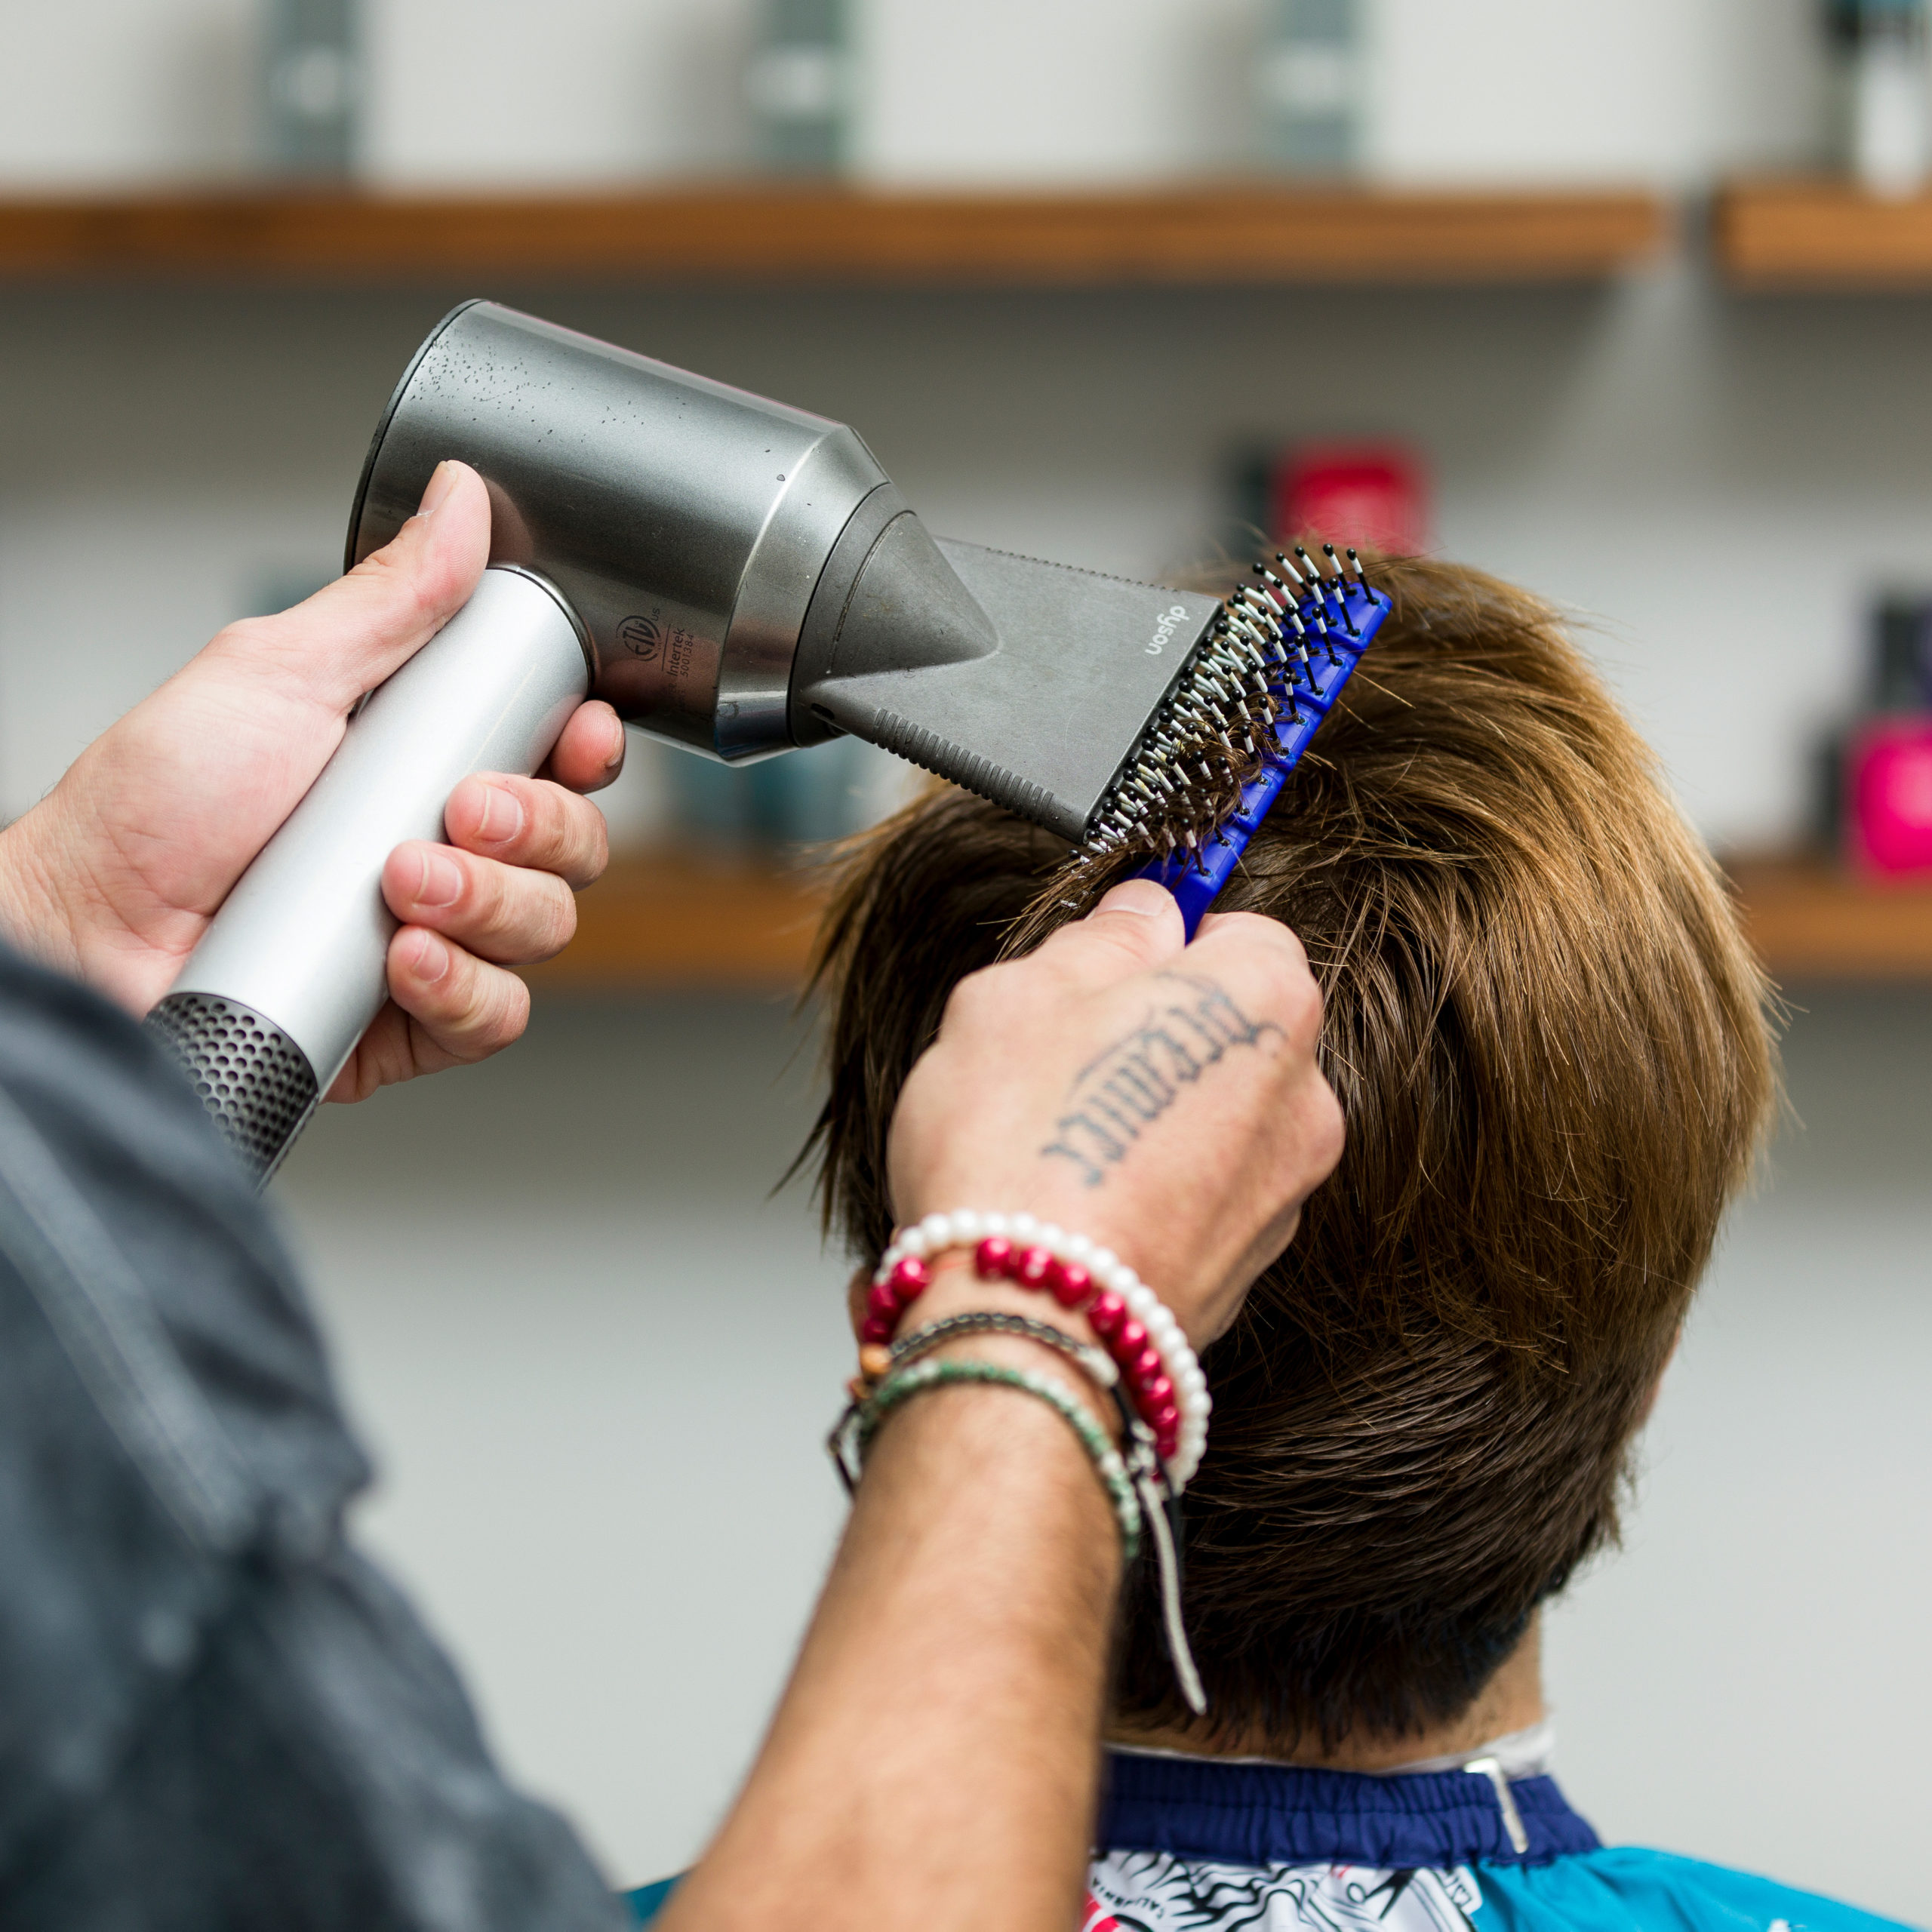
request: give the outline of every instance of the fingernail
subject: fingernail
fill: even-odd
[[[450,969],[451,955],[448,947],[435,935],[426,931],[417,934],[414,965],[417,974],[423,981],[432,983],[441,980]]]
[[[524,828],[525,813],[521,800],[513,792],[496,785],[483,786],[484,804],[476,836],[486,843],[505,843],[516,837]]]
[[[626,735],[623,726],[619,724],[614,752],[605,761],[603,769],[607,772],[614,772],[624,761],[627,747]]]
[[[464,885],[464,874],[454,860],[432,848],[425,849],[421,854],[421,876],[414,899],[417,905],[429,907],[443,907],[454,903],[460,896]]]
[[[451,494],[457,481],[457,469],[454,461],[447,459],[438,463],[424,491],[419,507],[419,514],[426,517],[432,516]]]

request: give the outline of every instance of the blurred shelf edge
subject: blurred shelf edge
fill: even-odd
[[[1932,191],[1896,201],[1877,197],[1846,180],[1819,177],[1770,177],[1736,180],[1720,189],[1712,208],[1715,255],[1725,281],[1743,292],[1877,292],[1932,288]]]
[[[603,879],[579,897],[577,935],[562,955],[525,974],[536,992],[698,991],[780,992],[799,989],[804,983],[827,888],[823,873],[752,862],[715,862],[669,853],[638,853],[615,857]]]
[[[1416,192],[1244,184],[1090,193],[886,193],[841,188],[716,185],[605,195],[430,195],[260,190],[66,198],[0,197],[0,276],[46,280],[106,276],[394,281],[466,275],[1027,285],[1504,283],[1603,278],[1660,254],[1672,230],[1672,214],[1658,195],[1640,191]]]
[[[579,934],[559,958],[526,975],[540,993],[703,991],[789,992],[802,986],[826,895],[824,874],[749,863],[708,865],[687,857],[641,853],[615,860],[605,880],[580,897]],[[1863,883],[1816,856],[1732,855],[1724,869],[1739,893],[1752,938],[1773,977],[1783,982],[1932,981],[1932,884],[1881,885]]]
[[[1750,937],[1767,970],[1777,981],[1860,983],[1932,981],[1932,881],[1874,882],[1861,879],[1819,855],[1732,854],[1724,866],[1739,895]]]

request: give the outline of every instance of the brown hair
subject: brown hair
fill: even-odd
[[[1211,1448],[1189,1497],[1186,1614],[1219,1733],[1291,1747],[1303,1737],[1403,1733],[1459,1715],[1512,1648],[1536,1604],[1615,1533],[1619,1475],[1728,1201],[1745,1177],[1776,1090],[1767,991],[1712,863],[1662,789],[1652,757],[1543,603],[1472,570],[1411,559],[1380,567],[1392,614],[1219,903],[1282,919],[1301,936],[1325,995],[1322,1060],[1348,1122],[1341,1166],[1309,1203],[1299,1235],[1204,1361],[1217,1399]],[[827,1214],[860,1255],[875,1256],[890,1236],[884,1137],[900,1088],[958,978],[992,960],[1066,854],[1061,843],[976,798],[940,789],[880,829],[860,853],[827,927],[823,968],[835,993],[829,1096],[816,1133]],[[1182,1723],[1145,1578],[1130,1583],[1118,1696],[1124,1712],[1155,1722]]]

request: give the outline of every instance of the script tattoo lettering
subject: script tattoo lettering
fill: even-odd
[[[1088,1187],[1102,1185],[1109,1168],[1122,1161],[1143,1131],[1174,1105],[1185,1088],[1193,1085],[1235,1048],[1251,1048],[1283,1029],[1273,1022],[1252,1022],[1216,981],[1171,973],[1158,977],[1175,991],[1170,1000],[1152,1008],[1141,1023],[1096,1057],[1069,1082],[1069,1109],[1055,1121],[1057,1138],[1041,1147],[1042,1154],[1066,1158],[1078,1165]]]

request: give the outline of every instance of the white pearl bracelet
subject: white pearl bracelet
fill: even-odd
[[[1161,1458],[1170,1485],[1177,1494],[1192,1478],[1204,1451],[1211,1402],[1204,1375],[1177,1321],[1152,1291],[1112,1251],[1025,1212],[1012,1215],[965,1209],[932,1214],[896,1233],[875,1273],[872,1309],[885,1332],[927,1284],[928,1259],[957,1247],[974,1248],[979,1273],[1051,1293],[1062,1306],[1085,1312],[1099,1338],[1121,1368],[1124,1382],[1161,1444]]]

